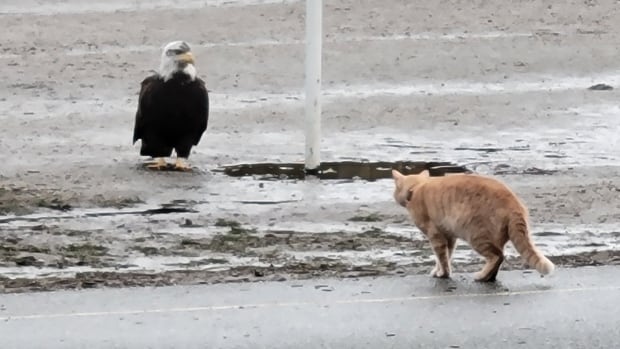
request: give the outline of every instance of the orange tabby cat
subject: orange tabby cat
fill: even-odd
[[[510,240],[527,264],[533,267],[542,274],[550,274],[554,269],[554,265],[534,245],[529,235],[527,221],[527,210],[514,193],[504,184],[492,178],[472,174],[437,177],[429,177],[428,171],[415,175],[406,176],[393,169],[392,174],[395,181],[394,199],[402,206],[407,208],[415,224],[428,238],[436,257],[436,267],[430,272],[433,277],[448,278],[451,271],[450,260],[455,247],[456,239],[460,238],[468,242],[474,250],[486,258],[486,263],[481,271],[475,274],[476,281],[494,281],[504,257],[503,252],[504,245]]]

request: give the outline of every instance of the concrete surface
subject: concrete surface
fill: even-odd
[[[321,279],[298,282],[276,282],[178,287],[113,289],[6,295],[0,296],[0,336],[3,348],[320,348],[611,348],[620,346],[620,313],[614,310],[620,300],[620,267],[561,269],[549,279],[518,271],[502,273],[500,282],[493,284],[472,283],[471,275],[458,275],[452,280],[440,280],[425,276],[387,277],[356,279]]]

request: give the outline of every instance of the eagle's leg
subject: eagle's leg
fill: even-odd
[[[191,168],[187,160],[187,158],[181,157],[177,157],[176,160],[175,164],[175,168],[176,170],[185,171],[191,171]]]
[[[164,158],[162,157],[158,157],[151,163],[147,164],[147,168],[149,169],[156,170],[162,170],[166,168],[167,168],[167,164]]]

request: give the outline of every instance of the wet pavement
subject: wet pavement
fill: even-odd
[[[83,0],[38,3],[8,0],[0,4],[0,20],[13,29],[0,39],[0,176],[0,293],[111,286],[183,284],[427,273],[432,257],[424,238],[408,221],[405,212],[392,201],[392,181],[263,179],[259,176],[231,177],[220,171],[224,166],[254,163],[302,164],[303,156],[303,1],[209,1],[204,9],[199,1],[112,1],[95,6]],[[503,5],[483,3],[446,9],[439,3],[388,2],[382,5],[336,1],[325,5],[324,94],[322,157],[325,162],[449,162],[505,180],[529,206],[535,243],[561,267],[617,264],[620,241],[620,160],[617,132],[620,128],[617,6],[608,0],[586,7],[580,2],[568,2],[543,9],[536,3],[521,4],[519,17],[506,12]],[[160,46],[179,36],[194,46],[199,74],[206,79],[213,100],[209,129],[190,157],[194,173],[155,173],[144,170],[131,136],[140,80],[158,66]],[[481,259],[467,247],[462,245],[456,253],[455,270],[463,272],[478,269]],[[522,269],[512,249],[504,269]],[[588,89],[596,84],[608,84],[612,89]]]
[[[616,348],[620,337],[620,315],[609,308],[620,301],[619,267],[586,267],[573,269],[560,269],[550,277],[542,278],[536,274],[517,271],[500,273],[499,281],[493,284],[472,282],[469,275],[456,274],[453,280],[440,280],[426,276],[387,277],[348,279],[319,278],[315,280],[179,287],[112,289],[84,291],[66,291],[47,293],[5,295],[0,298],[0,335],[4,347],[94,348],[383,348]]]

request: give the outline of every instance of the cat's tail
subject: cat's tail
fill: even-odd
[[[538,272],[544,275],[552,273],[555,268],[554,264],[539,251],[533,243],[530,237],[526,220],[522,214],[515,213],[511,216],[508,227],[508,236],[518,252],[530,267],[534,267]]]

